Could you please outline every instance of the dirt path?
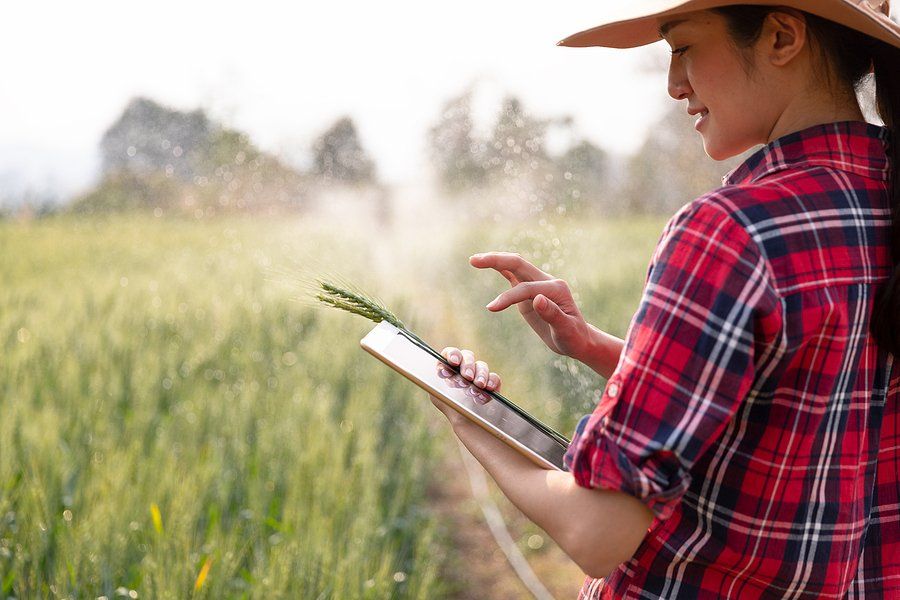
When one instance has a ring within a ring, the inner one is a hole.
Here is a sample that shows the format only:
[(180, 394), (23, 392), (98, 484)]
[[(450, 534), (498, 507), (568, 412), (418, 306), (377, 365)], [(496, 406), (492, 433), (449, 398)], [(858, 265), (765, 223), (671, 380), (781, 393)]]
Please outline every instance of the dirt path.
[[(449, 590), (448, 597), (458, 600), (521, 600), (533, 597), (518, 577), (491, 533), (481, 509), (473, 494), (468, 474), (453, 435), (444, 419), (436, 417), (431, 425), (432, 436), (440, 440), (443, 452), (429, 494), (430, 507), (437, 515), (442, 535), (446, 541), (443, 579)], [(502, 494), (488, 476), (491, 497), (499, 508), (511, 536), (544, 587), (558, 600), (576, 600), (585, 575), (551, 540), (525, 518)], [(453, 219), (454, 208), (445, 206), (425, 206), (420, 196), (407, 190), (409, 211), (399, 211), (394, 231), (400, 232), (413, 248), (429, 247), (429, 256), (449, 257), (460, 244), (458, 238), (462, 230), (450, 231), (442, 224)], [(444, 271), (452, 267), (437, 261), (441, 268), (422, 268), (421, 253), (408, 252), (408, 271), (417, 283), (421, 298), (415, 305), (429, 306), (431, 320), (448, 339), (465, 339), (459, 335), (450, 335), (446, 332), (465, 332), (467, 328), (445, 286)], [(446, 212), (446, 218), (435, 219), (438, 210)], [(392, 254), (392, 269), (397, 270), (396, 258)], [(437, 341), (442, 336), (434, 335), (430, 338)]]
[[(519, 600), (532, 597), (510, 566), (504, 554), (491, 534), (478, 503), (474, 497), (462, 458), (446, 432), (435, 432), (447, 441), (439, 472), (443, 473), (429, 492), (433, 508), (438, 516), (443, 534), (448, 543), (446, 550), (446, 569), (442, 575), (450, 591), (449, 597), (461, 600)], [(503, 497), (491, 480), (491, 496), (499, 507), (512, 537), (535, 573), (554, 598), (561, 600), (573, 600), (577, 597), (584, 575), (548, 537), (531, 525), (523, 515)]]

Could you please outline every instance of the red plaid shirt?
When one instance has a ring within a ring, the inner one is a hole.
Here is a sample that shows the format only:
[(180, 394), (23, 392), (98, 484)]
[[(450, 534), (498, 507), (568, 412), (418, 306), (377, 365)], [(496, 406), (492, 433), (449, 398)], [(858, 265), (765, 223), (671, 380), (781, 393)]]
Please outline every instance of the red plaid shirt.
[(868, 331), (876, 287), (890, 275), (888, 130), (858, 121), (820, 125), (782, 138), (759, 151), (725, 179), (725, 186), (685, 206), (668, 224), (653, 257), (642, 301), (630, 326), (622, 356), (594, 413), (581, 421), (565, 460), (581, 486), (620, 490), (644, 501), (656, 516), (636, 555), (604, 580), (587, 579), (580, 598), (900, 598), (900, 377), (891, 378), (892, 357), (876, 348)]

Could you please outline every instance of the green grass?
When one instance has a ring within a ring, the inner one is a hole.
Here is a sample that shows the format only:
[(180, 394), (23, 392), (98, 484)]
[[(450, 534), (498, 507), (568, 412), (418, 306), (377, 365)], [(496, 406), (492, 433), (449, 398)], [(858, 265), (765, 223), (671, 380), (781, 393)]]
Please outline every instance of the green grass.
[[(649, 253), (661, 227), (661, 222), (595, 224), (582, 229), (565, 224), (524, 234), (514, 228), (459, 231), (446, 252), (410, 254), (396, 266), (377, 263), (364, 239), (293, 221), (218, 221), (199, 223), (124, 216), (112, 220), (61, 218), (28, 224), (0, 223), (0, 530), (0, 597), (115, 598), (134, 592), (141, 598), (437, 598), (449, 593), (439, 574), (448, 549), (428, 506), (427, 487), (441, 483), (433, 465), (449, 435), (434, 437), (436, 413), (422, 392), (360, 351), (358, 341), (372, 325), (360, 318), (298, 302), (293, 274), (315, 275), (338, 264), (342, 275), (382, 298), (410, 327), (437, 348), (450, 344), (473, 347), (505, 378), (503, 393), (568, 434), (577, 416), (592, 409), (592, 393), (603, 382), (546, 350), (513, 309), (498, 318), (482, 307), (508, 284), (501, 277), (471, 269), (465, 258), (476, 251), (512, 248), (559, 266), (558, 276), (576, 280), (587, 318), (622, 336), (640, 292)], [(205, 562), (211, 566), (201, 586), (197, 578)]]
[[(422, 500), (431, 448), (417, 394), (355, 348), (366, 327), (355, 320), (313, 311), (292, 300), (290, 292), (267, 280), (272, 257), (280, 248), (270, 229), (122, 220), (110, 222), (54, 222), (28, 226), (3, 225), (0, 303), (0, 415), (0, 584), (3, 596), (113, 597), (117, 589), (136, 590), (145, 598), (191, 597), (201, 565), (208, 556), (213, 563), (198, 597), (323, 597), (428, 597), (436, 585), (429, 521)], [(159, 506), (162, 528), (153, 526), (152, 504)], [(276, 231), (280, 243), (293, 238), (293, 231)], [(325, 351), (337, 341), (343, 346), (339, 354)]]

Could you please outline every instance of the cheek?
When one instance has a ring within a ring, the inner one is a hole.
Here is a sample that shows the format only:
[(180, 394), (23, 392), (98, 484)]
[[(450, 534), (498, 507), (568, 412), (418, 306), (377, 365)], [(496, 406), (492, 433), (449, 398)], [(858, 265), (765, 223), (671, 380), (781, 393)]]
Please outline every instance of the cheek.
[[(745, 98), (747, 90), (747, 80), (743, 67), (734, 56), (706, 53), (701, 56), (697, 56), (687, 67), (687, 74), (694, 90), (701, 101), (707, 102), (710, 109), (714, 108), (713, 104), (719, 104), (720, 111), (734, 105)], [(748, 103), (749, 107), (753, 105), (752, 101)]]

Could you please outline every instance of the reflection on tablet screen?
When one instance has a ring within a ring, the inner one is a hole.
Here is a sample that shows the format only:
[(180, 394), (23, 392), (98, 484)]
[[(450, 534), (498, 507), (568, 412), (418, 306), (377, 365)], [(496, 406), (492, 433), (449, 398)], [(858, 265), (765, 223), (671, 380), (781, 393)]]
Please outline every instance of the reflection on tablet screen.
[(438, 376), (453, 388), (465, 390), (467, 396), (471, 397), (477, 404), (484, 405), (491, 401), (491, 397), (486, 393), (470, 382), (463, 378), (461, 374), (455, 372), (445, 365), (441, 363), (436, 363), (438, 372)]
[(549, 434), (520, 414), (505, 401), (478, 387), (464, 378), (457, 371), (415, 343), (389, 324), (381, 323), (362, 341), (363, 347), (419, 385), (483, 426), (500, 434), (508, 440), (513, 440), (520, 450), (538, 458), (557, 469), (564, 470), (563, 459), (567, 445)]
[(439, 390), (442, 397), (494, 427), (560, 469), (564, 469), (562, 460), (566, 447), (542, 432), (501, 401), (493, 399), (489, 393), (476, 386), (450, 367), (424, 352), (400, 334), (391, 346), (399, 363), (405, 364), (407, 369)]

